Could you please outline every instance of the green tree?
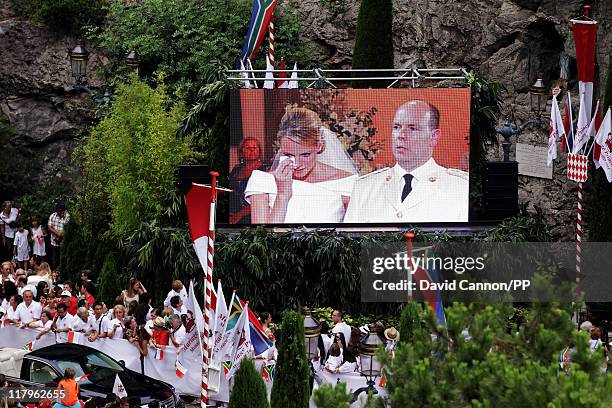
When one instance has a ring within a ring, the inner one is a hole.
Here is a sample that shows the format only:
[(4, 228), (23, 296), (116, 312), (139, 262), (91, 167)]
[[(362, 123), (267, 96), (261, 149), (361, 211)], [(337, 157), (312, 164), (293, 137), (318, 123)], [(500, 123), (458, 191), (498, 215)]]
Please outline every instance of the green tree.
[(420, 305), (416, 302), (407, 302), (401, 312), (400, 321), (400, 325), (399, 329), (400, 337), (399, 341), (409, 344), (411, 343), (413, 338), (421, 331), (420, 309), (421, 309)]
[(13, 0), (17, 6), (17, 11), (21, 14), (43, 24), (53, 31), (65, 34), (72, 34), (81, 35), (82, 31), (85, 26), (97, 26), (102, 24), (106, 15), (106, 7), (110, 1), (104, 0)]
[(266, 388), (261, 375), (256, 369), (253, 360), (247, 358), (241, 362), (240, 366), (236, 374), (235, 381), (231, 394), (229, 404), (229, 408), (264, 408), (269, 407), (267, 396)]
[(314, 401), (318, 408), (349, 408), (352, 397), (352, 394), (347, 391), (345, 383), (338, 383), (335, 387), (330, 384), (325, 384), (314, 391)]
[[(393, 14), (393, 5), (391, 0), (362, 0), (360, 6), (357, 24), (355, 45), (354, 47), (352, 65), (353, 69), (394, 68), (393, 40), (392, 30)], [(360, 80), (358, 81), (353, 81), (353, 88), (383, 87), (387, 85), (389, 81), (372, 81)], [(384, 74), (376, 73), (369, 74), (355, 73), (353, 77), (374, 76), (391, 76), (391, 73)]]
[[(108, 66), (105, 72), (110, 79), (121, 79), (128, 69), (122, 61), (127, 50), (135, 50), (140, 58), (139, 74), (149, 77), (155, 72), (162, 71), (167, 74), (167, 82), (189, 105), (196, 100), (198, 91), (210, 81), (211, 70), (219, 74), (218, 66), (233, 67), (239, 58), (245, 37), (252, 5), (252, 0), (212, 0), (206, 1), (184, 0), (144, 0), (136, 2), (115, 1), (110, 4), (106, 26), (101, 30), (90, 33), (90, 38), (104, 48), (117, 62)], [(299, 38), (300, 22), (292, 2), (288, 1), (278, 6), (275, 13), (279, 47), (276, 51), (280, 55), (284, 55), (289, 61), (298, 60), (305, 65), (311, 59)], [(262, 50), (254, 64), (262, 64)]]
[[(609, 199), (612, 194), (612, 183), (609, 183), (603, 170), (593, 168), (590, 170), (592, 177), (592, 183), (587, 183), (588, 191), (585, 195), (589, 209), (590, 209), (589, 216), (594, 222), (587, 222), (588, 228), (588, 236), (590, 241), (599, 242), (612, 241), (612, 200)], [(602, 107), (601, 112), (605, 113), (608, 107), (612, 106), (612, 55), (608, 62), (607, 78), (602, 101)]]
[(149, 222), (162, 216), (176, 199), (174, 184), (174, 172), (177, 165), (187, 163), (193, 156), (190, 147), (190, 139), (176, 136), (184, 114), (182, 102), (170, 105), (163, 82), (154, 89), (133, 76), (129, 83), (118, 87), (116, 93), (116, 101), (105, 118), (92, 129), (83, 147), (76, 152), (77, 162), (82, 162), (81, 190), (77, 200), (78, 221), (91, 229), (87, 235), (95, 235), (95, 230), (104, 225), (103, 219), (108, 217), (107, 208), (110, 214), (110, 228), (115, 238), (125, 238), (143, 222)]
[[(550, 302), (535, 304), (525, 311), (525, 321), (517, 328), (511, 319), (515, 312), (511, 304), (486, 305), (457, 303), (445, 308), (447, 319), (447, 330), (439, 331), (428, 308), (420, 314), (426, 328), (409, 343), (401, 342), (397, 345), (393, 359), (381, 350), (379, 355), (384, 363), (388, 392), (387, 403), (392, 407), (404, 408), (430, 406), (443, 407), (471, 406), (476, 407), (510, 406), (533, 407), (583, 407), (592, 406), (593, 401), (611, 401), (610, 376), (600, 372), (604, 354), (589, 352), (587, 334), (577, 332), (571, 320), (571, 305)], [(557, 359), (560, 352), (573, 343), (572, 364), (569, 374), (559, 370)], [(436, 333), (437, 339), (433, 341), (429, 333)], [(542, 280), (538, 285), (551, 285)]]
[(271, 408), (278, 408), (292, 407), (303, 408), (308, 407), (310, 394), (309, 383), (310, 370), (307, 360), (304, 341), (304, 329), (303, 316), (297, 312), (288, 310), (283, 313), (279, 339), (277, 345), (279, 352), (271, 398)]
[(123, 283), (121, 271), (121, 260), (119, 256), (116, 252), (108, 252), (105, 257), (103, 265), (100, 273), (99, 282), (97, 289), (97, 299), (106, 302), (107, 305), (113, 305), (116, 297), (120, 294), (123, 287)]

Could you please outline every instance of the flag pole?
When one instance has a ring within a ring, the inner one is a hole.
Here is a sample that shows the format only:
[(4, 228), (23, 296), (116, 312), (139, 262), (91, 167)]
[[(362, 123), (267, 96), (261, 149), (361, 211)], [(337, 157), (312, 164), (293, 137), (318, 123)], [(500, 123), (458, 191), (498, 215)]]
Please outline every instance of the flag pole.
[[(407, 241), (407, 253), (410, 265), (410, 271), (407, 272), (411, 275), (409, 275), (409, 282), (412, 282), (412, 278), (413, 268), (412, 258), (413, 250), (412, 241), (415, 236), (414, 232), (408, 232), (403, 235), (406, 237)], [(408, 289), (407, 302), (409, 302), (413, 300), (412, 295), (412, 291), (409, 285)]]
[(209, 339), (210, 339), (209, 327), (211, 306), (211, 297), (213, 265), (215, 225), (216, 188), (217, 178), (220, 174), (211, 170), (210, 174), (212, 178), (211, 185), (211, 196), (209, 226), (207, 257), (207, 267), (204, 278), (204, 296), (205, 300), (204, 315), (204, 326), (202, 344), (203, 349), (202, 372), (201, 407), (206, 408), (208, 404), (208, 372), (210, 357)]
[(269, 24), (269, 57), (270, 63), (274, 68), (275, 64), (275, 60), (274, 57), (275, 53), (274, 49), (275, 45), (275, 35), (274, 18), (274, 14), (272, 14)]

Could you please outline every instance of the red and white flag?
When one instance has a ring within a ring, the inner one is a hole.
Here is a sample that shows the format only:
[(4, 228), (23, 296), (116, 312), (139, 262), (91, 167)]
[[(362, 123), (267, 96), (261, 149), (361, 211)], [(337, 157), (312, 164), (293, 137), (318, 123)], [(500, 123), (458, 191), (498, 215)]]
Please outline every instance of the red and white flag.
[(217, 346), (221, 344), (221, 341), (226, 329), (229, 315), (228, 308), (225, 300), (223, 291), (222, 289), (221, 280), (218, 280), (217, 295), (216, 305), (215, 310), (215, 316), (212, 333), (213, 333), (213, 338), (211, 342), (211, 348), (213, 351), (212, 355), (214, 360), (214, 351), (217, 351), (218, 347)]
[(126, 390), (117, 373), (116, 376), (114, 383), (113, 389), (113, 393), (117, 396), (121, 398), (123, 397), (127, 397), (128, 395)]
[(175, 366), (175, 372), (178, 377), (182, 379), (184, 377), (188, 370), (177, 360), (176, 359)]
[(289, 81), (287, 81), (288, 76), (286, 72), (286, 68), (284, 58), (281, 58), (281, 60), (279, 68), (282, 72), (278, 73), (277, 88), (285, 88), (285, 89), (289, 87)]
[(581, 103), (578, 118), (575, 137), (572, 153), (579, 154), (580, 150), (588, 143), (590, 137), (594, 137), (596, 117), (599, 105), (599, 102), (597, 103), (595, 111), (595, 115), (592, 119), (588, 116), (586, 111), (584, 95), (581, 95)]
[(85, 379), (91, 375), (91, 373), (87, 373), (89, 374), (85, 374), (81, 376), (75, 378), (75, 381), (78, 382), (85, 380)]
[(547, 165), (551, 167), (553, 160), (557, 158), (557, 141), (565, 136), (565, 131), (563, 126), (563, 122), (559, 108), (556, 94), (554, 95), (552, 101), (551, 111), (550, 126), (550, 131), (548, 143), (548, 148)]
[(81, 333), (73, 331), (69, 331), (67, 335), (67, 341), (68, 343), (79, 344), (83, 344), (84, 333)]
[(604, 171), (609, 182), (612, 182), (612, 115), (609, 107), (603, 120), (595, 139), (595, 141), (601, 148), (599, 160), (599, 164)]
[(595, 64), (595, 49), (597, 29), (597, 22), (593, 20), (580, 20), (572, 19), (570, 22), (573, 30), (578, 71), (580, 98), (584, 97), (584, 103), (581, 103), (581, 111), (584, 109), (586, 117), (591, 118), (592, 114), (593, 88), (593, 83)]

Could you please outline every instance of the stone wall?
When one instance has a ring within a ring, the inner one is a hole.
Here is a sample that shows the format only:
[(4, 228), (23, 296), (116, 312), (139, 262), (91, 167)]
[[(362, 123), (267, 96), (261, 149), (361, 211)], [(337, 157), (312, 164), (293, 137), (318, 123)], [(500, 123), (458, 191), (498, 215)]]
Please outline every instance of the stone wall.
[[(479, 71), (482, 75), (505, 85), (504, 108), (521, 123), (530, 117), (527, 90), (537, 72), (542, 72), (547, 83), (559, 77), (559, 56), (561, 52), (576, 55), (568, 19), (576, 14), (579, 4), (576, 0), (398, 0), (394, 2), (394, 23), (395, 66), (404, 68), (463, 67)], [(72, 177), (70, 160), (74, 140), (91, 120), (91, 97), (86, 93), (74, 91), (66, 49), (75, 45), (76, 39), (52, 36), (47, 31), (17, 19), (4, 1), (0, 10), (0, 110), (8, 117), (16, 133), (10, 142), (17, 147), (24, 160), (39, 159), (43, 168), (32, 176), (39, 179)], [(358, 0), (303, 0), (292, 2), (302, 17), (304, 42), (310, 44), (319, 63), (334, 67), (350, 67), (359, 4)], [(564, 166), (561, 159), (555, 164), (553, 181), (520, 176), (520, 200), (543, 208), (557, 239), (573, 239), (576, 188), (564, 177)], [(599, 21), (597, 60), (599, 64), (599, 83), (603, 82), (612, 45), (612, 4), (607, 0), (594, 0), (594, 18)], [(530, 130), (520, 135), (519, 142), (546, 145), (546, 132)], [(90, 72), (104, 60), (101, 56), (91, 55)], [(501, 147), (490, 150), (490, 160), (501, 159)], [(90, 74), (90, 83), (93, 87), (102, 85)]]

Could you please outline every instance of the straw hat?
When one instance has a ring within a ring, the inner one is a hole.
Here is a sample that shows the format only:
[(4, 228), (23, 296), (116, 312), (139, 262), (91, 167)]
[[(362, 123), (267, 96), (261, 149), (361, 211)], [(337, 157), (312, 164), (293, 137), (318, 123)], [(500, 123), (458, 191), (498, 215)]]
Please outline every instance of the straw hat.
[(159, 327), (165, 327), (165, 323), (163, 318), (161, 317), (156, 317), (153, 321), (153, 325)]
[(384, 331), (384, 335), (387, 340), (396, 341), (400, 340), (399, 339), (400, 333), (394, 328), (396, 327), (390, 327)]

